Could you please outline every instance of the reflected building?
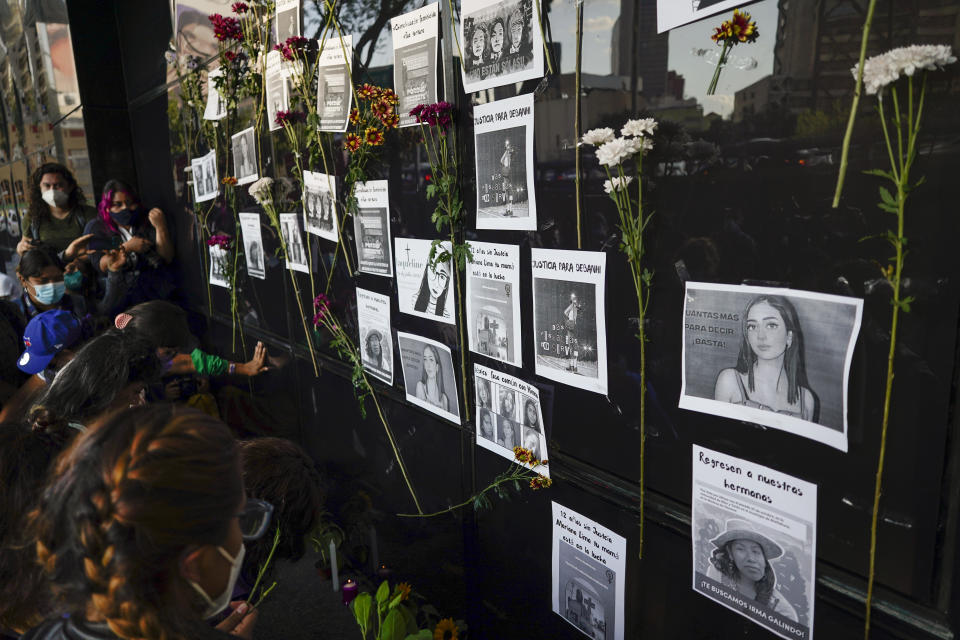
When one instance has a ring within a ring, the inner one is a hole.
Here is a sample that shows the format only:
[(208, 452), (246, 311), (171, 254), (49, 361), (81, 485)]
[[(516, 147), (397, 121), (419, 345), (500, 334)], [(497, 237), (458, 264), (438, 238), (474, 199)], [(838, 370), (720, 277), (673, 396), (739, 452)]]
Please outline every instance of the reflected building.
[(647, 99), (662, 96), (668, 93), (668, 33), (657, 34), (656, 11), (657, 0), (620, 0), (620, 13), (613, 26), (611, 45), (611, 75), (632, 78), (635, 73), (637, 77), (636, 90)]

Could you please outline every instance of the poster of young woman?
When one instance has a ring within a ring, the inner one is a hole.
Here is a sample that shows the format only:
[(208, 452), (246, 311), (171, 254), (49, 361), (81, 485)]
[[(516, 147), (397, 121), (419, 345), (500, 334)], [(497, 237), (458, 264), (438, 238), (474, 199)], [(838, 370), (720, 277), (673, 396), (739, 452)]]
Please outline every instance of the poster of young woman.
[(399, 98), (397, 113), (400, 117), (400, 127), (417, 125), (416, 120), (409, 112), (419, 104), (431, 104), (437, 102), (437, 67), (439, 3), (435, 2), (418, 9), (394, 18), (390, 21), (394, 56), (394, 86)]
[(463, 0), (461, 10), (461, 41), (463, 49), (462, 65), (464, 90), (469, 93), (544, 76), (544, 58), (542, 34), (532, 0)]
[(284, 43), (289, 38), (302, 35), (301, 30), (301, 17), (300, 0), (277, 0), (276, 5), (276, 18), (275, 23), (276, 43)]
[(466, 294), (466, 309), (469, 349), (474, 352), (518, 367), (522, 366), (521, 345), (521, 322), (519, 294), (519, 246), (471, 241), (473, 261), (467, 263)]
[(226, 276), (225, 266), (228, 259), (228, 255), (225, 249), (216, 245), (208, 245), (208, 251), (210, 263), (209, 282), (213, 285), (225, 288), (229, 288), (230, 284)]
[(624, 640), (624, 617), (626, 546), (625, 538), (600, 524), (556, 502), (552, 502), (553, 525), (552, 598), (552, 610), (592, 640)]
[(357, 305), (360, 348), (362, 365), (367, 372), (388, 384), (393, 385), (393, 348), (390, 317), (390, 300), (387, 296), (357, 287)]
[(304, 227), (307, 233), (313, 234), (334, 242), (338, 242), (338, 218), (336, 208), (336, 176), (308, 171), (304, 171), (304, 188), (303, 195), (304, 217)]
[(537, 225), (533, 167), (534, 105), (533, 93), (474, 106), (477, 191), (477, 229), (536, 230)]
[[(548, 460), (547, 443), (540, 403), (539, 390), (534, 386), (510, 375), (476, 364), (474, 368), (476, 395), (476, 413), (477, 419), (476, 444), (509, 460), (515, 460), (513, 446), (520, 446), (530, 450), (538, 460)], [(536, 472), (549, 477), (548, 465), (533, 468)]]
[[(453, 283), (451, 282), (452, 274), (452, 263), (449, 259), (431, 266), (428, 262), (432, 240), (405, 238), (395, 238), (396, 275), (398, 294), (398, 304), (400, 312), (450, 324), (455, 324)], [(446, 242), (441, 245), (449, 252), (451, 243)]]
[(345, 35), (342, 40), (338, 37), (329, 38), (324, 44), (317, 62), (317, 111), (320, 131), (345, 132), (348, 127), (353, 95), (350, 78), (350, 64), (352, 60), (352, 35)]
[(847, 387), (851, 360), (861, 321), (863, 300), (855, 298), (787, 289), (688, 282), (686, 287), (680, 407), (776, 428), (847, 451)]
[(607, 391), (607, 363), (605, 325), (605, 254), (601, 252), (539, 249), (533, 247), (531, 260), (533, 291), (535, 366), (536, 374), (562, 383), (605, 395)]
[(767, 467), (698, 446), (693, 444), (692, 503), (691, 533), (693, 558), (693, 590), (736, 612), (777, 635), (788, 640), (813, 640), (817, 509), (817, 486)]
[(207, 100), (203, 116), (204, 120), (220, 120), (226, 116), (226, 104), (216, 86), (216, 79), (223, 76), (223, 70), (218, 68), (209, 71), (207, 78)]
[(358, 209), (353, 218), (358, 257), (358, 271), (375, 275), (393, 277), (393, 267), (388, 188), (388, 180), (376, 180), (356, 183), (354, 193)]
[(237, 179), (237, 186), (251, 183), (258, 179), (258, 172), (255, 141), (255, 129), (251, 127), (231, 136), (232, 151), (234, 166), (234, 175)]
[(247, 269), (247, 273), (251, 276), (262, 280), (265, 279), (265, 260), (261, 229), (260, 214), (253, 212), (240, 212), (238, 215), (240, 223)]
[(287, 268), (305, 273), (309, 273), (307, 250), (301, 231), (299, 223), (299, 213), (279, 213), (282, 236), (287, 249)]
[(203, 202), (216, 198), (219, 193), (219, 181), (217, 173), (216, 160), (216, 151), (212, 151), (201, 157), (192, 159), (191, 164), (193, 183), (194, 199), (196, 203)]
[(402, 332), (397, 334), (407, 400), (412, 403), (455, 423), (460, 425), (460, 417), (454, 368), (450, 349), (444, 344), (419, 336)]

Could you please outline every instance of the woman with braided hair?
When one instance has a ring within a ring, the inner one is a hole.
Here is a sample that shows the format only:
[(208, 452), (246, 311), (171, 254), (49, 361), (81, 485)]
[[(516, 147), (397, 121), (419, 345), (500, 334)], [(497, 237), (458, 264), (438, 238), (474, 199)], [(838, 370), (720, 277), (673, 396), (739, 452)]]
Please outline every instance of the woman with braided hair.
[[(57, 610), (69, 615), (50, 620), (24, 635), (22, 640), (61, 640), (81, 638), (88, 640), (176, 640), (231, 637), (225, 631), (251, 639), (256, 615), (245, 602), (229, 602), (244, 556), (244, 540), (258, 539), (268, 527), (272, 508), (268, 503), (245, 498), (237, 446), (227, 426), (199, 411), (167, 404), (123, 410), (79, 436), (57, 461), (52, 478), (29, 518), (29, 532), (35, 536), (37, 559), (51, 579)], [(215, 629), (203, 621), (232, 605), (232, 614)]]

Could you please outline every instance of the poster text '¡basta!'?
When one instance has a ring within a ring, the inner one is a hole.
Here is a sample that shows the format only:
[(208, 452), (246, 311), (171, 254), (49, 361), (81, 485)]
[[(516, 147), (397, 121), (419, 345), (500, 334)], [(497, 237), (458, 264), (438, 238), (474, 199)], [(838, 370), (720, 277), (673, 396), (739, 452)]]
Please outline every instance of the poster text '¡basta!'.
[[(569, 515), (561, 509), (560, 516), (554, 524), (566, 533), (561, 534), (561, 540), (605, 565), (607, 565), (606, 555), (619, 560), (619, 553), (607, 547), (606, 543), (613, 543), (613, 538), (587, 523), (583, 523), (573, 515)], [(595, 535), (603, 540), (604, 545), (594, 539)], [(581, 545), (577, 540), (583, 541)], [(598, 548), (600, 552), (593, 550)]]
[(537, 269), (552, 270), (564, 272), (578, 272), (599, 274), (603, 271), (601, 265), (592, 264), (565, 262), (557, 262), (545, 260), (533, 260), (532, 263), (533, 268)]
[(475, 118), (475, 125), (494, 122), (495, 121), (503, 121), (530, 114), (532, 109), (528, 106), (498, 112), (491, 114), (484, 114)]
[[(731, 327), (723, 327), (715, 325), (705, 325), (692, 322), (688, 322), (684, 324), (685, 331), (691, 331), (712, 334), (718, 336), (734, 335), (737, 331)], [(732, 313), (687, 309), (685, 315), (689, 318), (702, 318), (735, 322), (739, 322), (739, 314)], [(726, 342), (717, 339), (699, 338), (694, 338), (694, 344), (699, 345), (711, 346), (719, 348), (726, 348)]]

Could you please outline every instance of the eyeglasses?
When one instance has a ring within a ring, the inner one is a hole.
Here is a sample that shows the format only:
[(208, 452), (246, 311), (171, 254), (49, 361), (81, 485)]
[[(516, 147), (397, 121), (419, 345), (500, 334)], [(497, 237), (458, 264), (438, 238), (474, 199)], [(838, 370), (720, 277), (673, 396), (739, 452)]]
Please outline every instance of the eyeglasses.
[(242, 539), (246, 541), (258, 540), (266, 531), (271, 519), (272, 514), (274, 509), (273, 505), (265, 501), (251, 498), (247, 500), (242, 512), (237, 514), (241, 531)]

